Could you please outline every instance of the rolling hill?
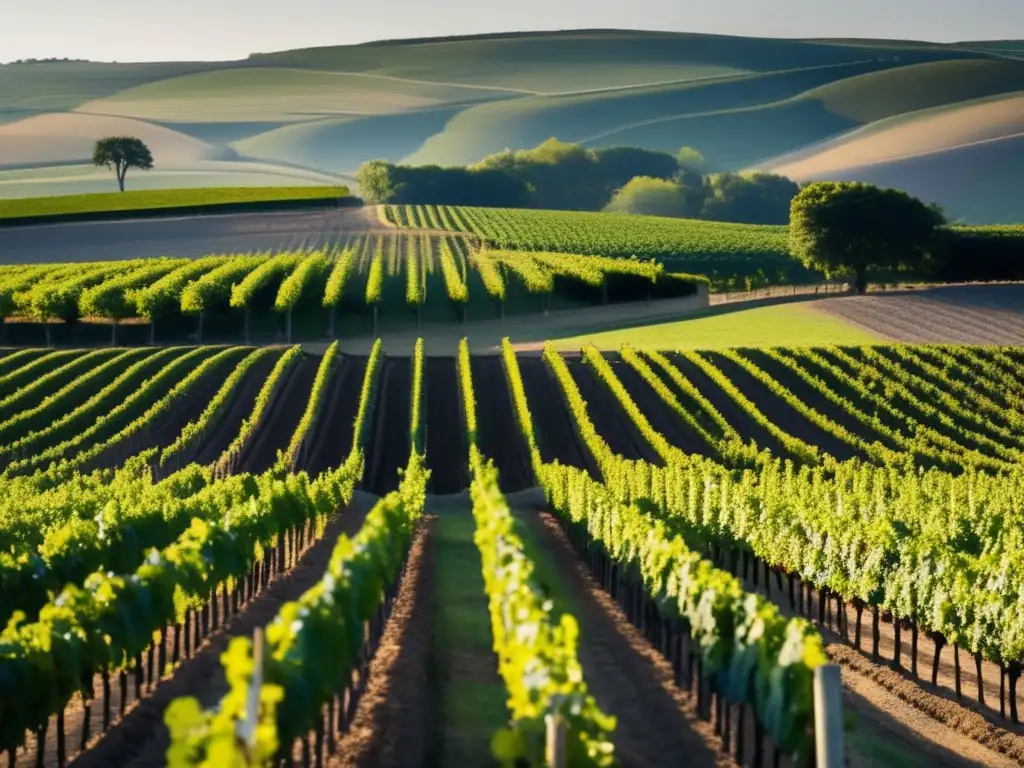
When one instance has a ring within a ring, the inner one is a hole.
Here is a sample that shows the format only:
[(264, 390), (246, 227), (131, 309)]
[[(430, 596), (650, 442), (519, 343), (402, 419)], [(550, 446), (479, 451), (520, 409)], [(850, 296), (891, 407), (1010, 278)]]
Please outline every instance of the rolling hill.
[[(626, 144), (673, 151), (686, 144), (702, 152), (710, 169), (774, 168), (804, 180), (834, 173), (853, 178), (884, 178), (897, 187), (917, 185), (909, 170), (962, 164), (954, 158), (1003, 152), (977, 143), (996, 139), (998, 148), (1014, 147), (1016, 96), (1024, 93), (1024, 42), (1009, 40), (945, 45), (918, 41), (769, 39), (623, 30), (575, 30), (394, 41), (254, 54), (242, 61), (147, 64), (51, 63), (0, 65), (0, 137), (11, 138), (0, 153), (0, 195), (90, 190), (108, 180), (82, 165), (88, 144), (119, 125), (153, 139), (157, 169), (146, 177), (146, 185), (187, 173), (189, 184), (215, 173), (218, 183), (288, 178), (337, 184), (369, 159), (442, 164), (471, 163), (492, 152), (535, 145), (552, 136), (597, 148)], [(956, 218), (977, 222), (1004, 221), (1005, 200), (989, 200), (989, 187), (970, 188), (952, 173), (935, 175), (933, 193)], [(998, 193), (1022, 197), (1010, 178)]]

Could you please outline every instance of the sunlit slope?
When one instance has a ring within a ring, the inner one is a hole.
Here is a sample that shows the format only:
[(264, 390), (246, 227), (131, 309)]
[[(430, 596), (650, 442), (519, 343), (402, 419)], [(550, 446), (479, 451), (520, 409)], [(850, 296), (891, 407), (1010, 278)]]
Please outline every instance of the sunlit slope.
[(858, 166), (854, 165), (807, 175), (803, 180), (826, 179), (856, 180), (904, 190), (929, 202), (939, 203), (951, 219), (971, 224), (1002, 224), (1024, 222), (1024, 132), (999, 138), (983, 139), (948, 148), (922, 152), (905, 157)]
[(671, 151), (686, 144), (699, 150), (714, 168), (740, 169), (846, 132), (875, 120), (915, 111), (1024, 89), (1024, 61), (961, 59), (904, 65), (905, 53), (898, 58), (877, 55), (849, 64), (725, 78), (710, 81), (558, 97), (540, 97), (477, 106), (462, 112), (407, 160), (414, 162), (470, 162), (491, 151), (532, 145), (552, 135), (596, 147), (628, 144)]
[(353, 118), (327, 119), (285, 125), (233, 143), (240, 155), (250, 158), (306, 166), (334, 173), (352, 174), (363, 162), (375, 159), (397, 161), (418, 148), (425, 138), (444, 129), (446, 122), (458, 111), (459, 107), (443, 107), (391, 115), (381, 115)]
[(165, 127), (127, 118), (67, 113), (52, 113), (24, 119), (0, 126), (0, 167), (59, 164), (91, 159), (94, 141), (103, 136), (134, 136), (143, 140), (164, 166), (186, 164), (200, 160), (222, 159), (228, 153), (207, 143)]
[(78, 107), (79, 112), (127, 116), (166, 122), (219, 122), (300, 121), (329, 116), (354, 116), (396, 113), (454, 103), (472, 103), (490, 98), (508, 98), (509, 93), (485, 88), (398, 80), (374, 75), (263, 67), (249, 67), (188, 75), (143, 85)]
[[(542, 96), (481, 105), (464, 110), (451, 120), (443, 132), (430, 138), (419, 151), (407, 158), (408, 162), (449, 164), (474, 162), (484, 155), (507, 148), (526, 148), (554, 135), (561, 140), (606, 144), (637, 143), (624, 140), (615, 134), (625, 128), (655, 125), (770, 104), (792, 98), (811, 88), (845, 77), (872, 71), (882, 65), (874, 59), (856, 62), (821, 66), (776, 72), (730, 76), (709, 80), (558, 96)], [(647, 132), (641, 145), (651, 148), (677, 149), (684, 144), (701, 148), (685, 130), (673, 125)], [(849, 121), (839, 121), (837, 131), (848, 125)]]
[(68, 110), (90, 101), (109, 96), (141, 84), (192, 73), (220, 68), (225, 64), (204, 62), (159, 63), (131, 63), (52, 62), (44, 64), (0, 66), (0, 123), (42, 113)]
[(863, 124), (900, 114), (991, 96), (1024, 90), (1024, 62), (998, 59), (954, 59), (946, 61), (911, 64), (844, 79), (808, 91), (800, 98), (819, 102), (830, 112)]
[(863, 56), (856, 50), (792, 40), (775, 40), (693, 34), (620, 30), (581, 30), (566, 32), (542, 32), (409, 41), (392, 41), (356, 46), (328, 47), (252, 56), (251, 61), (263, 65), (373, 73), (408, 78), (489, 85), (550, 94), (733, 74), (743, 71), (769, 71), (849, 62)]
[(1004, 138), (1024, 132), (1024, 92), (922, 111), (872, 123), (864, 128), (802, 151), (770, 161), (764, 167), (799, 180), (817, 178), (846, 171), (852, 168), (960, 147), (982, 141)]

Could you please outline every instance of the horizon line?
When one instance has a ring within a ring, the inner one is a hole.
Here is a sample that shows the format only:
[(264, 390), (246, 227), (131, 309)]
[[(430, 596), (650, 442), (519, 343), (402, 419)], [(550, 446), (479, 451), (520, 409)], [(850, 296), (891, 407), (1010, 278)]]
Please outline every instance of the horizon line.
[(311, 51), (381, 45), (422, 45), (464, 41), (517, 37), (607, 33), (694, 36), (754, 40), (774, 40), (826, 44), (885, 43), (922, 44), (946, 48), (997, 43), (1018, 42), (1018, 38), (997, 38), (978, 40), (955, 40), (945, 41), (909, 38), (866, 37), (850, 38), (828, 36), (806, 37), (789, 37), (777, 35), (754, 36), (664, 29), (596, 28), (580, 28), (513, 30), (439, 36), (372, 39), (353, 43), (286, 48), (277, 50), (250, 52), (245, 58), (205, 59), (145, 59), (115, 60), (81, 59), (55, 56), (43, 57), (32, 57), (0, 62), (0, 66), (9, 66), (21, 63), (57, 63), (65, 59), (70, 63), (114, 64), (191, 63), (227, 63), (251, 61), (254, 57), (271, 56), (300, 51)]

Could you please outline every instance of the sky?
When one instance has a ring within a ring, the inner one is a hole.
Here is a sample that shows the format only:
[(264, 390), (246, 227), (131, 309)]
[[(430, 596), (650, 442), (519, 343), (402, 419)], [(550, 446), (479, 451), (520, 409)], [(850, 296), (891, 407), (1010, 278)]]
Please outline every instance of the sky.
[(511, 3), (474, 0), (371, 0), (353, 4), (338, 0), (0, 0), (0, 63), (23, 58), (67, 57), (107, 61), (224, 60), (245, 58), (249, 53), (317, 46), (351, 44), (373, 40), (489, 32), (589, 28), (622, 28), (779, 37), (871, 37), (941, 41), (996, 39), (1024, 39), (1024, 0), (721, 0), (694, 2), (683, 0), (517, 0)]

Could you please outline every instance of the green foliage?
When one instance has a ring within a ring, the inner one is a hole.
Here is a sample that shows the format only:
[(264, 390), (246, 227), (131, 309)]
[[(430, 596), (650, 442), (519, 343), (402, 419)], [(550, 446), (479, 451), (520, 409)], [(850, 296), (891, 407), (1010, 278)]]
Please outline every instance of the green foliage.
[(217, 256), (210, 256), (185, 263), (151, 284), (126, 290), (126, 300), (133, 304), (138, 315), (152, 321), (165, 316), (181, 306), (182, 293), (190, 284), (226, 262), (229, 257)]
[(283, 385), (292, 368), (297, 364), (303, 353), (299, 344), (288, 348), (278, 360), (258, 393), (251, 412), (242, 423), (238, 433), (218, 461), (219, 465), (229, 464), (241, 451), (243, 447), (253, 436), (265, 417), (270, 407), (273, 396)]
[(199, 347), (173, 360), (111, 410), (101, 416), (89, 427), (52, 446), (9, 464), (4, 475), (45, 467), (53, 461), (60, 472), (67, 472), (86, 466), (112, 446), (148, 431), (182, 398), (196, 388), (203, 378), (219, 367), (240, 357), (245, 350), (239, 347), (230, 347), (210, 356), (214, 348)]
[(115, 172), (120, 190), (124, 192), (124, 181), (129, 168), (144, 170), (149, 170), (153, 168), (153, 157), (148, 147), (140, 139), (132, 137), (108, 137), (96, 141), (94, 147), (92, 161), (94, 165), (107, 167)]
[(275, 300), (274, 307), (277, 311), (293, 311), (304, 298), (311, 294), (316, 295), (324, 290), (326, 279), (333, 265), (327, 254), (321, 251), (305, 256), (291, 274), (282, 281)]
[(343, 296), (347, 285), (357, 263), (358, 253), (353, 249), (347, 249), (337, 256), (326, 285), (322, 304), (326, 308), (336, 308)]
[[(27, 448), (36, 440), (53, 434), (67, 424), (86, 424), (106, 400), (113, 400), (121, 390), (126, 392), (130, 385), (139, 385), (144, 375), (158, 361), (152, 350), (134, 349), (124, 351), (80, 374), (30, 408), (22, 408), (8, 414), (0, 424), (0, 456), (10, 457)], [(6, 413), (10, 400), (27, 391), (23, 389), (0, 403)], [(158, 352), (161, 360), (182, 351), (172, 349)], [(98, 395), (83, 400), (84, 394), (103, 384)], [(69, 411), (67, 407), (71, 400), (79, 405)], [(133, 360), (138, 362), (125, 370), (124, 365)], [(86, 355), (78, 360), (94, 360), (91, 355)], [(46, 377), (41, 377), (37, 383), (42, 383)]]
[(501, 274), (498, 269), (495, 261), (491, 259), (486, 251), (473, 251), (470, 256), (469, 262), (478, 272), (489, 296), (499, 301), (503, 301), (505, 297), (505, 284)]
[(268, 261), (268, 256), (257, 256), (247, 255), (230, 258), (212, 270), (205, 273), (197, 280), (188, 284), (180, 294), (181, 311), (188, 314), (197, 314), (215, 307), (227, 307), (232, 298), (235, 281), (239, 281)]
[(414, 451), (419, 453), (423, 453), (423, 420), (422, 397), (424, 374), (424, 342), (422, 338), (418, 338), (415, 344), (411, 363), (412, 367), (410, 402), (410, 443)]
[(379, 241), (373, 254), (368, 273), (365, 294), (365, 303), (370, 306), (378, 305), (381, 300), (383, 291), (383, 283), (385, 275), (385, 258), (382, 244)]
[(700, 169), (704, 164), (705, 160), (701, 153), (689, 146), (683, 146), (676, 154), (676, 159), (680, 168), (695, 169)]
[(568, 739), (567, 764), (607, 766), (615, 764), (611, 735), (616, 719), (602, 712), (588, 691), (577, 654), (579, 628), (576, 619), (566, 612), (556, 624), (552, 615), (553, 605), (533, 576), (534, 567), (515, 528), (514, 518), (498, 484), (498, 471), (482, 456), (477, 445), (476, 406), (467, 340), (460, 341), (457, 362), (470, 454), (472, 511), (476, 524), (474, 541), (480, 552), (499, 672), (509, 692), (510, 728), (495, 735), (491, 750), (502, 765), (511, 767), (524, 760), (530, 765), (544, 764), (546, 717), (558, 715), (566, 721)]
[[(547, 345), (543, 355), (563, 390), (581, 438), (600, 465), (606, 485), (593, 481), (585, 471), (555, 463), (543, 464), (533, 446), (533, 426), (514, 355), (507, 340), (503, 345), (503, 357), (520, 427), (528, 439), (537, 473), (552, 509), (618, 566), (622, 580), (638, 582), (664, 618), (689, 632), (705, 675), (714, 676), (723, 694), (731, 701), (749, 703), (776, 743), (788, 753), (806, 756), (810, 748), (807, 731), (812, 715), (811, 686), (814, 668), (826, 662), (821, 635), (804, 619), (786, 620), (777, 608), (759, 595), (745, 593), (738, 578), (716, 568), (696, 549), (715, 537), (721, 522), (711, 523), (705, 514), (710, 502), (727, 515), (728, 505), (717, 500), (721, 489), (729, 487), (729, 472), (713, 462), (667, 450), (666, 468), (653, 467), (640, 461), (628, 461), (614, 454), (592, 424), (587, 406), (561, 356)], [(696, 466), (717, 467), (716, 479), (692, 477)], [(631, 400), (622, 387), (617, 388), (620, 403)], [(701, 500), (694, 499), (693, 490), (702, 482)], [(739, 527), (753, 517), (730, 518)], [(626, 409), (635, 417), (640, 412), (633, 404)]]
[(670, 217), (683, 217), (686, 212), (686, 201), (678, 184), (673, 181), (639, 176), (632, 179), (615, 193), (605, 210), (617, 213)]
[(294, 271), (302, 261), (304, 255), (293, 253), (281, 253), (269, 258), (247, 274), (240, 282), (231, 287), (230, 307), (251, 309), (254, 297), (264, 288), (270, 286), (277, 280)]
[(362, 199), (368, 204), (380, 204), (393, 202), (400, 198), (404, 186), (393, 178), (392, 170), (394, 166), (383, 160), (376, 160), (362, 164), (354, 176)]
[(75, 271), (58, 270), (48, 279), (40, 279), (24, 292), (15, 295), (14, 302), (16, 307), (34, 319), (44, 322), (51, 319), (58, 319), (68, 322), (80, 317), (79, 298), (89, 288), (111, 278), (115, 279), (147, 264), (145, 260), (88, 264)]
[(304, 413), (291, 437), (288, 447), (283, 455), (282, 460), (286, 469), (293, 469), (298, 463), (300, 451), (323, 407), (329, 384), (339, 364), (338, 342), (334, 341), (328, 348), (322, 358), (316, 374)]
[[(708, 276), (714, 281), (761, 273), (770, 276), (771, 282), (804, 282), (818, 277), (790, 259), (786, 226), (760, 226), (611, 213), (599, 213), (490, 208), (441, 208), (449, 219), (462, 222), (464, 230), (482, 239), (488, 248), (513, 251), (519, 250), (624, 257), (655, 258), (670, 265), (673, 270)], [(387, 211), (392, 220), (405, 223), (393, 206)]]
[(161, 451), (159, 458), (159, 464), (164, 467), (181, 454), (193, 448), (200, 442), (209, 437), (218, 424), (221, 417), (231, 406), (242, 382), (256, 364), (267, 357), (275, 354), (276, 350), (270, 347), (266, 347), (251, 351), (234, 369), (200, 415), (194, 420), (184, 426), (175, 441)]
[[(284, 604), (267, 627), (258, 725), (254, 735), (253, 753), (261, 763), (309, 729), (325, 703), (348, 683), (360, 661), (367, 624), (381, 608), (386, 590), (394, 584), (400, 574), (424, 508), (429, 474), (420, 455), (413, 449), (399, 489), (378, 502), (368, 514), (360, 530), (352, 539), (344, 535), (338, 539), (323, 578), (295, 601)], [(244, 718), (254, 666), (249, 639), (238, 637), (221, 657), (230, 689), (214, 710), (204, 713), (195, 698), (179, 698), (168, 708), (165, 719), (172, 736), (167, 760), (171, 766), (220, 765), (247, 762), (245, 748), (236, 738), (238, 722)], [(348, 486), (331, 506), (335, 509), (352, 495)]]
[(440, 241), (440, 265), (448, 297), (453, 302), (457, 304), (465, 304), (468, 300), (468, 289), (462, 275), (453, 252), (447, 240), (445, 239)]
[(709, 175), (706, 180), (707, 196), (702, 206), (700, 217), (708, 220), (755, 224), (784, 224), (789, 220), (790, 204), (799, 191), (799, 185), (785, 177), (763, 172), (745, 174), (731, 173), (718, 173)]
[(789, 236), (791, 253), (808, 268), (822, 270), (827, 276), (854, 273), (859, 292), (865, 292), (869, 269), (893, 269), (920, 268), (936, 253), (941, 243), (941, 227), (946, 223), (940, 212), (903, 192), (856, 182), (816, 182), (808, 185), (792, 200)]
[(188, 262), (183, 259), (157, 258), (142, 264), (136, 270), (122, 274), (114, 279), (108, 279), (83, 291), (78, 301), (79, 311), (83, 316), (95, 316), (115, 320), (123, 319), (134, 316), (138, 310), (132, 291), (149, 287)]
[[(14, 748), (22, 743), (26, 732), (58, 710), (97, 673), (122, 668), (152, 644), (155, 631), (181, 620), (185, 609), (202, 605), (215, 587), (247, 575), (259, 554), (276, 545), (286, 531), (336, 510), (350, 499), (357, 477), (344, 467), (311, 480), (303, 474), (284, 477), (266, 475), (256, 479), (255, 493), (248, 498), (210, 496), (207, 501), (218, 505), (208, 510), (206, 518), (195, 517), (184, 532), (166, 548), (141, 550), (142, 563), (131, 572), (119, 575), (101, 570), (90, 575), (81, 586), (69, 585), (40, 610), (38, 621), (30, 622), (18, 614), (0, 635), (5, 674), (0, 686), (0, 749)], [(186, 722), (194, 721), (194, 712), (175, 710)], [(25, 690), (38, 690), (40, 694), (26, 699)], [(173, 727), (180, 734), (180, 723)]]

